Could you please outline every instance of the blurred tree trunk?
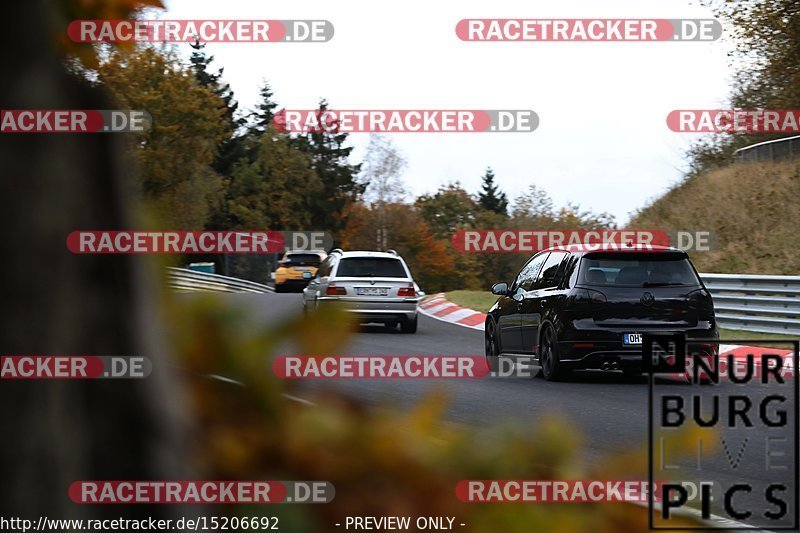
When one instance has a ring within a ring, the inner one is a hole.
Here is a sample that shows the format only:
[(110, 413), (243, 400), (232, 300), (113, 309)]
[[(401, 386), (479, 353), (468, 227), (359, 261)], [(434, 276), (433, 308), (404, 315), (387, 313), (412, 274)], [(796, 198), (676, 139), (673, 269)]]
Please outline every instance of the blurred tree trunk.
[[(67, 495), (68, 485), (77, 480), (106, 479), (178, 479), (186, 477), (183, 417), (167, 377), (154, 288), (156, 271), (147, 271), (144, 259), (131, 256), (72, 255), (65, 246), (66, 236), (75, 229), (132, 229), (132, 200), (136, 195), (122, 158), (122, 138), (111, 134), (0, 134), (0, 212), (3, 220), (0, 256), (3, 264), (2, 355), (30, 354), (146, 355), (155, 365), (151, 377), (143, 380), (45, 381), (0, 381), (0, 516), (33, 519), (42, 514), (51, 518), (165, 516), (186, 511), (175, 506), (84, 506), (72, 504)], [(70, 77), (58, 60), (48, 22), (55, 19), (56, 2), (25, 0), (5, 4), (1, 54), (4, 74), (0, 87), (0, 109), (107, 109), (112, 107), (101, 93)]]

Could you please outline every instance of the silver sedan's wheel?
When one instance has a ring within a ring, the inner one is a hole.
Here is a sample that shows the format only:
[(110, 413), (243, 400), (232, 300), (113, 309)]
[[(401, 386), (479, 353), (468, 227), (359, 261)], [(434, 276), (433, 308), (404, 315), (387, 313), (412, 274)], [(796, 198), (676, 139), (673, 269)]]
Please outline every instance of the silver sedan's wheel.
[(414, 318), (410, 320), (406, 319), (400, 322), (401, 333), (405, 333), (410, 334), (416, 333), (418, 326), (418, 317), (414, 315)]

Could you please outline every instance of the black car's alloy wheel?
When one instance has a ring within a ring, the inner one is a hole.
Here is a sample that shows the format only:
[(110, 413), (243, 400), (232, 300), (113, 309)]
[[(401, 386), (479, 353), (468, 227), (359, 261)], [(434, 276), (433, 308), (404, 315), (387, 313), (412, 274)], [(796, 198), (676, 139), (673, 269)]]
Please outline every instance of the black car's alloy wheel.
[(551, 327), (546, 327), (542, 333), (539, 349), (539, 363), (541, 367), (543, 377), (549, 381), (556, 381), (563, 378), (566, 372), (559, 360), (557, 345), (557, 340)]
[(499, 352), (496, 335), (496, 328), (493, 320), (487, 320), (485, 327), (485, 355), (490, 371), (497, 371), (499, 362), (498, 360)]

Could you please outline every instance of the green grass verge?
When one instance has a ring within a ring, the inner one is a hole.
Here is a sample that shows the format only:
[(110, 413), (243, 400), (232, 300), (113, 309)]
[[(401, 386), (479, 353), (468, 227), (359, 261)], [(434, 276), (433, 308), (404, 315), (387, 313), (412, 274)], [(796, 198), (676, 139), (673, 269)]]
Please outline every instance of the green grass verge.
[(462, 290), (458, 290), (445, 293), (446, 298), (451, 302), (463, 307), (486, 313), (493, 304), (497, 300), (498, 296), (492, 294), (488, 291)]
[[(488, 291), (462, 290), (458, 290), (445, 293), (446, 298), (450, 301), (460, 306), (484, 313), (493, 305), (498, 296), (492, 294)], [(732, 341), (743, 339), (757, 340), (759, 339), (794, 340), (798, 339), (798, 336), (752, 332), (736, 330), (720, 329), (720, 338)], [(771, 347), (778, 347), (773, 344), (761, 344), (762, 346)], [(757, 342), (752, 344), (759, 345)]]

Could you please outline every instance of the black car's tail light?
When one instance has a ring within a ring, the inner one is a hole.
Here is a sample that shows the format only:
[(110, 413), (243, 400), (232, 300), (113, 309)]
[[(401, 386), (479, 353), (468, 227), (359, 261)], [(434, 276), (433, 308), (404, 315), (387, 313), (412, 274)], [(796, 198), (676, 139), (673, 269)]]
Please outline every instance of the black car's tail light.
[(710, 297), (709, 293), (704, 289), (698, 289), (696, 290), (691, 292), (686, 296), (689, 298), (697, 298), (695, 299)]
[(592, 305), (598, 305), (605, 304), (607, 301), (605, 294), (599, 291), (588, 289), (577, 289), (575, 296), (576, 302), (581, 303)]
[(593, 304), (603, 304), (607, 302), (607, 298), (603, 292), (587, 289), (590, 299)]
[(704, 289), (699, 289), (689, 293), (687, 296), (687, 301), (694, 307), (702, 311), (710, 313), (714, 313), (713, 301), (709, 293)]

